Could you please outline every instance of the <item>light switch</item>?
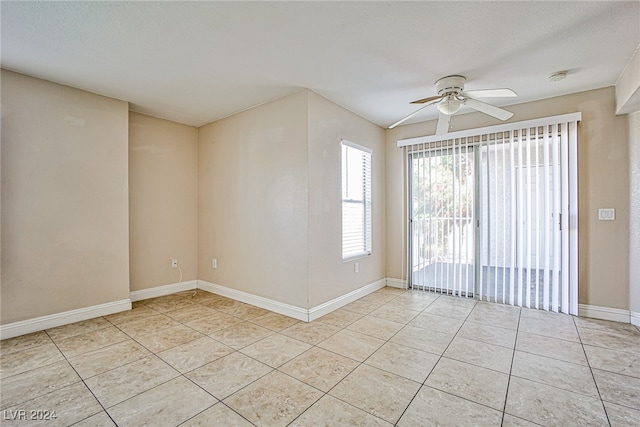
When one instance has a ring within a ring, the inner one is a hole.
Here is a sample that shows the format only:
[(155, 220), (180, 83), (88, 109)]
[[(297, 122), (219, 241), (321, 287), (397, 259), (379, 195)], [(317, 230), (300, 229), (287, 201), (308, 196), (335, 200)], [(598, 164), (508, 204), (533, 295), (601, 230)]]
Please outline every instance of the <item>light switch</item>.
[(598, 219), (601, 221), (611, 221), (615, 220), (615, 209), (613, 208), (600, 208), (598, 211)]

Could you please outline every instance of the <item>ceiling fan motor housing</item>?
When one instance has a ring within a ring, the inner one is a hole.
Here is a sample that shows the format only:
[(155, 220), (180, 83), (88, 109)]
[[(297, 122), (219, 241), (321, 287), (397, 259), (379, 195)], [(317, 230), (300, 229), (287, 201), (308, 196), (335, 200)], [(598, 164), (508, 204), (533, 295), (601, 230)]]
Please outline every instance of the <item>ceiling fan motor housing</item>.
[(452, 75), (440, 79), (435, 82), (435, 85), (437, 93), (442, 96), (451, 93), (459, 94), (464, 90), (465, 77), (457, 75)]

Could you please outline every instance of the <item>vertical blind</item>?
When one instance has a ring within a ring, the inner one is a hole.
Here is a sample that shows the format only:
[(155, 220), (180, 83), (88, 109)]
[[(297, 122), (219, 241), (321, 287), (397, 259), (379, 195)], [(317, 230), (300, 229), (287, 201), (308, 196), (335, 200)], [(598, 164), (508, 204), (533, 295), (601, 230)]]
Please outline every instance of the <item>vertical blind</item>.
[(409, 226), (409, 281), (413, 287), (428, 289), (508, 304), (576, 314), (578, 309), (577, 296), (577, 124), (581, 119), (580, 112), (567, 115), (453, 133), (441, 136), (424, 137), (398, 141), (398, 147), (404, 147), (409, 162), (407, 179)]
[(371, 163), (372, 151), (365, 147), (343, 140), (342, 145), (342, 255), (344, 260), (370, 254), (371, 250), (372, 223), (371, 218)]

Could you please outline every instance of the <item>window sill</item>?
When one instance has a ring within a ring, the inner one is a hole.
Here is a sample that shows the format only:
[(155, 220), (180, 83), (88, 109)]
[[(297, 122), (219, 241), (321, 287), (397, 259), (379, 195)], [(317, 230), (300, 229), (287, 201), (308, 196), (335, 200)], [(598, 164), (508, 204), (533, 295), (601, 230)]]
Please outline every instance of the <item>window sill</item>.
[(355, 254), (343, 259), (343, 263), (345, 263), (359, 259), (364, 258), (371, 256), (371, 252), (363, 252), (361, 253)]

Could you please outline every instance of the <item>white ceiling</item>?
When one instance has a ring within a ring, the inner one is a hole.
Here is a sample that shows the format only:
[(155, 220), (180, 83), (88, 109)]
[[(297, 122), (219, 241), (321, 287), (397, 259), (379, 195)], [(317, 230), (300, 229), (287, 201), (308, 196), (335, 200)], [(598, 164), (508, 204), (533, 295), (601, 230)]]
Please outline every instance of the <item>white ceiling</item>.
[[(417, 108), (408, 102), (435, 94), (434, 81), (447, 75), (461, 74), (467, 77), (466, 89), (508, 87), (518, 92), (518, 99), (488, 99), (496, 105), (507, 105), (613, 85), (640, 44), (640, 2), (397, 2), (24, 2), (1, 1), (1, 64), (4, 68), (130, 102), (132, 110), (192, 125), (202, 125), (307, 87), (384, 128)], [(560, 70), (568, 70), (567, 79), (550, 84), (546, 76)], [(406, 123), (435, 118), (435, 108), (429, 108)]]

